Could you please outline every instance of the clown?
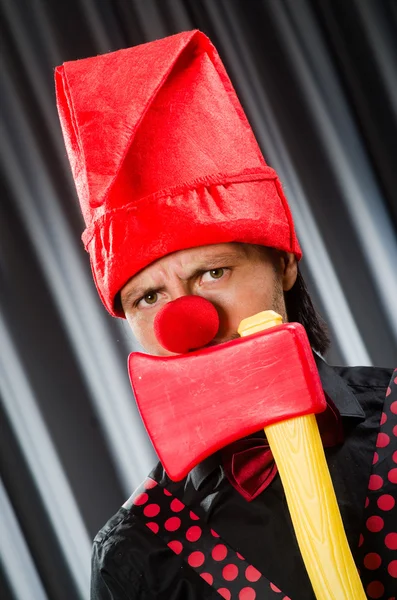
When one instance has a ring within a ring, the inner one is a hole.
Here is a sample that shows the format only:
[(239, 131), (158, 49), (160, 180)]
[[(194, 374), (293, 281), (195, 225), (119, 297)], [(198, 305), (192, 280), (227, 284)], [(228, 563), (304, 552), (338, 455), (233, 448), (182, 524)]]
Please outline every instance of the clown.
[[(65, 64), (56, 70), (57, 102), (66, 145), (86, 225), (83, 237), (100, 297), (110, 314), (127, 319), (136, 338), (149, 354), (170, 355), (155, 335), (155, 316), (169, 303), (186, 296), (200, 296), (216, 307), (220, 325), (209, 345), (218, 345), (235, 338), (240, 320), (270, 308), (287, 320), (304, 324), (315, 356), (328, 408), (319, 418), (319, 425), (349, 544), (370, 598), (390, 597), (395, 570), (391, 556), (394, 542), (392, 529), (394, 505), (390, 444), (381, 463), (390, 467), (384, 474), (375, 473), (372, 466), (378, 433), (389, 436), (393, 413), (391, 402), (384, 400), (391, 373), (385, 369), (331, 368), (318, 356), (327, 349), (328, 341), (324, 325), (315, 313), (298, 267), (301, 252), (288, 205), (276, 173), (266, 164), (218, 54), (204, 33), (192, 31), (110, 54)], [(307, 599), (314, 597), (292, 529), (279, 476), (264, 435), (258, 433), (199, 463), (181, 482), (171, 482), (159, 462), (149, 478), (96, 536), (93, 549), (92, 600), (238, 598), (242, 600), (282, 598)], [(383, 514), (383, 540), (375, 539), (375, 530), (359, 541), (365, 525), (379, 507), (383, 496), (392, 498)], [(380, 495), (366, 506), (367, 489)], [(383, 554), (376, 569), (367, 555), (378, 555)], [(374, 490), (373, 477), (381, 477), (384, 485)], [(390, 418), (379, 420), (383, 411), (390, 410)]]

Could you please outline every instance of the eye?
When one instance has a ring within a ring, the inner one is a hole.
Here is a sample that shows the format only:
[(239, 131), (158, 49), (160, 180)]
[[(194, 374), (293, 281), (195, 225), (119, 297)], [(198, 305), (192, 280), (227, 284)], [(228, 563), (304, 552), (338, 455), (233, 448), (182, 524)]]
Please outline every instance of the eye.
[(139, 303), (144, 302), (148, 305), (152, 305), (156, 303), (158, 299), (158, 293), (156, 292), (150, 292), (143, 296), (139, 302)]
[(210, 277), (214, 279), (219, 279), (223, 276), (224, 272), (224, 269), (222, 268), (217, 268), (209, 271)]
[(225, 274), (226, 270), (226, 268), (220, 267), (221, 268), (217, 268), (209, 270), (203, 273), (201, 279), (201, 283), (206, 283), (214, 280), (218, 280), (222, 278)]

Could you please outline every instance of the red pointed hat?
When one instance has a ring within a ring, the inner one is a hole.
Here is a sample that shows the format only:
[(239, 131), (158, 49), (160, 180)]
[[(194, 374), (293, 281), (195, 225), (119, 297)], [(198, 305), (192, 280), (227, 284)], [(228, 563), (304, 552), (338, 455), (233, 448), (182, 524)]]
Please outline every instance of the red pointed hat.
[(264, 245), (294, 253), (299, 259), (301, 254), (289, 208), (275, 171), (266, 165), (252, 131), (218, 54), (208, 38), (200, 31), (190, 31), (131, 48), (91, 58), (65, 63), (55, 72), (57, 104), (66, 146), (86, 226), (82, 239), (89, 254), (95, 281), (103, 303), (112, 315), (122, 316), (114, 305), (116, 295), (132, 276), (157, 259), (181, 249), (226, 242), (241, 242)]

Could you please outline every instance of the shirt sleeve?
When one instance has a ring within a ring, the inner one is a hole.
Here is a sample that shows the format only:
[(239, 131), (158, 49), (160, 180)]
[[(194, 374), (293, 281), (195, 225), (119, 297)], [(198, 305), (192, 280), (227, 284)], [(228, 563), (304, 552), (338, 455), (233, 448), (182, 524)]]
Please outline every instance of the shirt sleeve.
[(128, 590), (117, 581), (117, 575), (110, 572), (103, 560), (101, 547), (94, 543), (92, 552), (91, 569), (91, 579), (90, 600), (142, 600), (146, 599), (140, 590), (139, 582), (131, 580)]

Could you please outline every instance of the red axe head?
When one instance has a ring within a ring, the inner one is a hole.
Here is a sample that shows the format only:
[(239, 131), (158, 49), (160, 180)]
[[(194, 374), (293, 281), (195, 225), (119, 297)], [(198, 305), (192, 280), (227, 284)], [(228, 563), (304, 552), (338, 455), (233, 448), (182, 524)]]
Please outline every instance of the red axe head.
[[(175, 481), (182, 479), (194, 466), (219, 449), (270, 424), (296, 416), (311, 414), (323, 411), (326, 405), (316, 366), (305, 330), (299, 323), (288, 323), (239, 339), (219, 345), (172, 357), (158, 357), (137, 353), (130, 354), (128, 362), (130, 379), (142, 418), (155, 449), (168, 475)], [(183, 330), (183, 319), (194, 320), (194, 315), (186, 311), (180, 313), (179, 329)], [(161, 317), (157, 317), (161, 340), (168, 337), (167, 326), (161, 331)], [(182, 307), (183, 301), (192, 302), (187, 298), (177, 300)]]

